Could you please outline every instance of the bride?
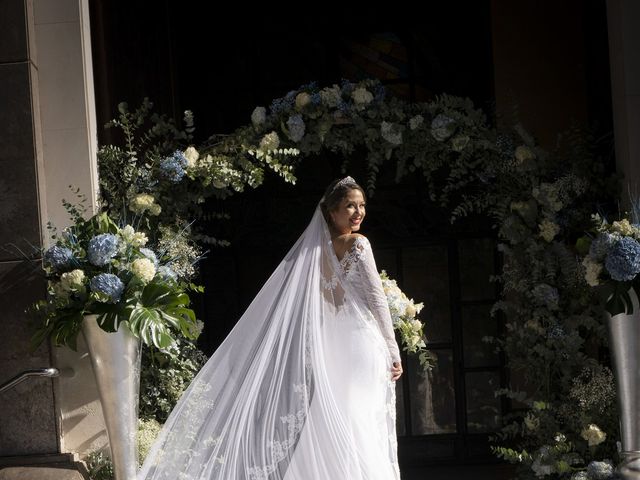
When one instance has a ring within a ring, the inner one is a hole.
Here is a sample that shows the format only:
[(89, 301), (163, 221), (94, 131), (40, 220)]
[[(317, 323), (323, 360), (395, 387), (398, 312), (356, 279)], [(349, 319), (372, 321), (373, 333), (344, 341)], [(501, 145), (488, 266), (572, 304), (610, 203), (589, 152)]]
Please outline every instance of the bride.
[(220, 480), (399, 480), (395, 423), (395, 382), (402, 373), (399, 350), (394, 336), (389, 310), (370, 244), (366, 237), (357, 233), (365, 216), (365, 193), (351, 176), (332, 182), (319, 203), (308, 226), (266, 282), (231, 332), (195, 378), (172, 412), (138, 474), (138, 480), (214, 479)]

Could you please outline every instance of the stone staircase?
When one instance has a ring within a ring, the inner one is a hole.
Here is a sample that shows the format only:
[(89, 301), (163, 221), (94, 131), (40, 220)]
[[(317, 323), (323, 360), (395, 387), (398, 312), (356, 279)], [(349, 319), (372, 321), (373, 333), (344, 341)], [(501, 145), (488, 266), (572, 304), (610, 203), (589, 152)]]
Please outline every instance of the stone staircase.
[(88, 476), (82, 464), (77, 463), (72, 454), (53, 454), (49, 455), (26, 456), (6, 457), (0, 457), (0, 480), (88, 480)]

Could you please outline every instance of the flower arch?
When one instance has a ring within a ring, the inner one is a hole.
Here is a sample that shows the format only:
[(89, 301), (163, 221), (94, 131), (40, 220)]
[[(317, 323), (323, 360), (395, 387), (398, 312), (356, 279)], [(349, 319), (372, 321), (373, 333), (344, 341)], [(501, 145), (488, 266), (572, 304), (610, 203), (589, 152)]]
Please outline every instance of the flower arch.
[[(106, 146), (100, 152), (101, 188), (105, 207), (112, 211), (146, 211), (164, 228), (204, 214), (200, 206), (209, 195), (223, 199), (248, 187), (258, 187), (269, 170), (287, 182), (296, 183), (295, 169), (303, 168), (305, 157), (325, 151), (340, 153), (346, 165), (351, 154), (360, 149), (365, 151), (368, 193), (374, 194), (377, 177), (384, 164), (395, 169), (396, 182), (410, 174), (422, 174), (428, 186), (430, 198), (451, 211), (451, 222), (472, 212), (483, 213), (498, 232), (504, 267), (501, 274), (492, 279), (501, 283), (504, 294), (491, 311), (505, 315), (505, 336), (486, 340), (505, 353), (510, 370), (521, 379), (522, 389), (509, 384), (496, 393), (523, 403), (529, 410), (506, 418), (497, 443), (507, 443), (508, 447), (495, 447), (495, 454), (522, 465), (524, 474), (531, 476), (544, 465), (552, 465), (550, 472), (563, 477), (562, 463), (579, 465), (614, 454), (617, 422), (613, 405), (600, 414), (580, 400), (580, 391), (596, 391), (606, 398), (608, 368), (599, 361), (597, 348), (607, 342), (597, 305), (584, 277), (585, 272), (576, 255), (584, 251), (576, 240), (590, 227), (589, 218), (595, 206), (617, 196), (617, 178), (607, 170), (608, 159), (598, 154), (598, 143), (588, 132), (575, 128), (563, 134), (558, 149), (547, 153), (520, 124), (495, 129), (470, 100), (444, 94), (427, 103), (410, 103), (388, 95), (380, 81), (368, 80), (321, 87), (313, 82), (253, 110), (250, 123), (227, 135), (213, 135), (204, 145), (193, 146), (193, 116), (186, 111), (183, 130), (164, 117), (152, 114), (149, 101), (133, 112), (121, 103), (119, 117), (109, 124), (124, 131), (124, 147)], [(609, 432), (609, 441), (597, 450), (589, 449), (581, 429), (591, 419)], [(224, 246), (225, 241), (200, 234), (193, 238)]]

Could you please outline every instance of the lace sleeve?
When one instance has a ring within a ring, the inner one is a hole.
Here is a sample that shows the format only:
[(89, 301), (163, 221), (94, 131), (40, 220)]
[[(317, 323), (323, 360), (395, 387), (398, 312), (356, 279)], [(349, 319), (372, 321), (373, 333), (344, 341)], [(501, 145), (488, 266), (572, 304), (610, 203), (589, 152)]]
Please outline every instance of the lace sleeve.
[(361, 252), (361, 256), (357, 264), (361, 275), (363, 286), (368, 304), (378, 324), (389, 350), (393, 362), (401, 362), (400, 355), (393, 328), (391, 316), (386, 295), (384, 292), (382, 284), (377, 268), (370, 243), (366, 237), (358, 237), (360, 240), (358, 247)]

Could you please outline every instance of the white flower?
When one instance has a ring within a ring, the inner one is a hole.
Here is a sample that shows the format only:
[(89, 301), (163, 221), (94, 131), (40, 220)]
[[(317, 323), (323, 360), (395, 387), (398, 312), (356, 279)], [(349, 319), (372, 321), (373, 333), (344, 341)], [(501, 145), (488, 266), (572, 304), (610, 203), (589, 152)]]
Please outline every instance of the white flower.
[(410, 323), (412, 328), (417, 332), (419, 332), (423, 326), (422, 322), (416, 319), (410, 321)]
[(187, 166), (188, 168), (192, 168), (196, 166), (197, 161), (199, 158), (199, 153), (193, 146), (189, 146), (184, 152), (184, 156), (187, 160)]
[(417, 311), (415, 307), (412, 303), (409, 303), (406, 308), (405, 311), (405, 315), (411, 318), (415, 317)]
[(84, 271), (80, 269), (75, 269), (70, 272), (62, 273), (60, 280), (60, 288), (64, 291), (72, 291), (82, 289), (85, 277)]
[(594, 424), (590, 424), (589, 426), (582, 430), (581, 435), (586, 441), (587, 439), (589, 447), (598, 445), (605, 441), (606, 437), (606, 433), (602, 432), (598, 426)]
[(358, 87), (353, 91), (351, 95), (353, 99), (357, 109), (360, 110), (364, 109), (369, 103), (371, 103), (374, 97), (366, 88), (362, 87)]
[(252, 123), (256, 129), (257, 128), (260, 127), (265, 122), (266, 118), (266, 108), (261, 106), (257, 106), (253, 111), (251, 115), (251, 119)]
[(135, 196), (130, 202), (130, 210), (137, 214), (141, 214), (147, 211), (152, 215), (157, 215), (161, 212), (161, 207), (155, 203), (155, 199), (152, 195), (143, 193)]
[(583, 259), (582, 264), (585, 268), (585, 274), (584, 276), (587, 284), (593, 287), (600, 285), (599, 277), (603, 269), (603, 265), (593, 260), (589, 255)]
[(546, 242), (551, 242), (554, 238), (560, 231), (560, 227), (554, 222), (548, 219), (544, 219), (540, 225), (539, 223), (540, 235)]
[(277, 132), (273, 131), (265, 135), (264, 135), (260, 142), (259, 150), (263, 152), (271, 151), (273, 150), (277, 150), (280, 144), (279, 136), (278, 136)]
[(296, 96), (295, 103), (296, 109), (299, 111), (303, 110), (311, 101), (311, 96), (306, 92), (301, 92)]
[(140, 278), (145, 284), (152, 280), (155, 275), (156, 271), (155, 267), (152, 261), (147, 258), (143, 258), (141, 259), (137, 259), (133, 262), (131, 270), (136, 277)]
[(135, 247), (142, 247), (147, 243), (148, 239), (144, 232), (136, 232), (131, 225), (127, 225), (120, 230), (120, 235), (125, 242)]
[(461, 152), (468, 145), (469, 141), (470, 140), (468, 136), (464, 135), (465, 136), (457, 136), (452, 139), (452, 149), (457, 152)]
[(631, 225), (628, 219), (624, 219), (620, 221), (614, 221), (611, 226), (611, 230), (619, 233), (625, 236), (635, 236), (637, 233), (637, 228)]
[(526, 428), (530, 431), (534, 431), (538, 429), (540, 422), (539, 418), (534, 415), (530, 412), (528, 412), (524, 419), (524, 423)]
[(394, 145), (398, 145), (402, 144), (402, 133), (395, 124), (389, 122), (383, 121), (381, 124), (381, 136), (388, 142)]
[(532, 160), (536, 158), (535, 153), (527, 146), (521, 145), (516, 148), (515, 153), (515, 157), (519, 164), (521, 164), (528, 160)]
[(321, 90), (320, 93), (321, 100), (324, 105), (330, 108), (335, 108), (340, 104), (341, 98), (341, 90), (339, 86), (334, 84), (332, 87), (328, 87)]
[(531, 466), (532, 469), (535, 473), (537, 477), (543, 477), (552, 474), (554, 470), (552, 465), (545, 465), (541, 463), (539, 459), (536, 459)]
[(425, 118), (421, 115), (416, 115), (409, 120), (409, 126), (410, 130), (414, 130), (416, 129), (423, 124)]

